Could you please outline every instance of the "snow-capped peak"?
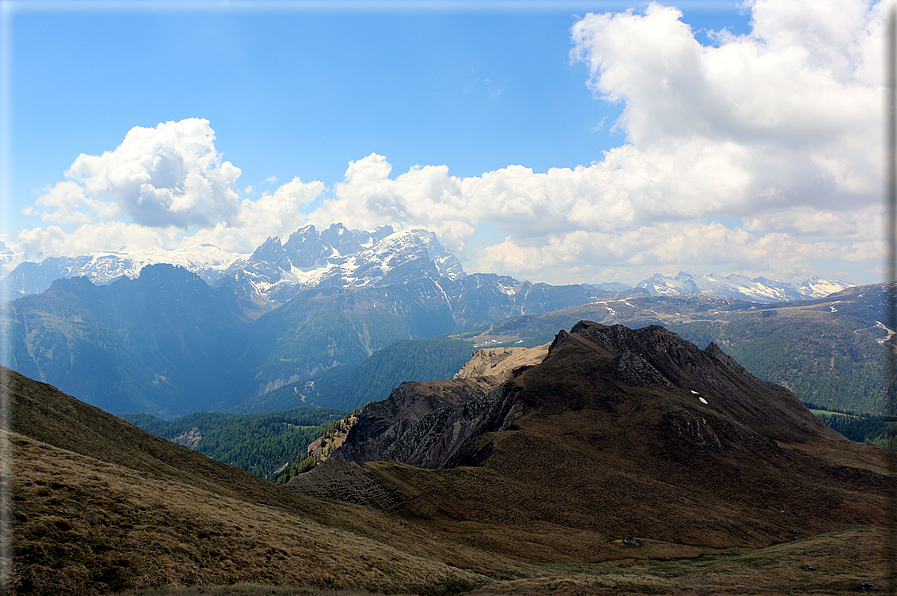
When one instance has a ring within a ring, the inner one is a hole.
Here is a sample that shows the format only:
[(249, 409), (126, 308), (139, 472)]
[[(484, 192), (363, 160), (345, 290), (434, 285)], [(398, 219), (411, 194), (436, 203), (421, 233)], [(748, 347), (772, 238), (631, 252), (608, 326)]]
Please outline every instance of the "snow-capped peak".
[(389, 226), (383, 226), (372, 231), (349, 230), (340, 224), (334, 224), (319, 233), (313, 226), (307, 226), (293, 233), (284, 244), (277, 238), (271, 238), (258, 248), (246, 262), (237, 262), (225, 275), (221, 283), (242, 287), (241, 291), (253, 296), (253, 300), (285, 301), (302, 289), (324, 285), (346, 287), (364, 287), (406, 283), (421, 278), (454, 280), (466, 276), (458, 259), (441, 245), (433, 232), (419, 229), (396, 232)]
[(153, 248), (141, 251), (97, 251), (73, 257), (50, 257), (38, 263), (32, 262), (20, 262), (4, 280), (12, 297), (42, 292), (56, 279), (84, 276), (96, 284), (106, 284), (120, 277), (136, 278), (145, 266), (164, 263), (180, 266), (198, 275), (211, 284), (229, 267), (237, 261), (244, 259), (249, 255), (228, 252), (210, 244), (199, 244), (174, 249)]
[(737, 274), (732, 274), (724, 277), (716, 274), (702, 275), (694, 275), (680, 271), (674, 278), (659, 274), (640, 282), (636, 286), (645, 288), (650, 295), (662, 295), (705, 294), (739, 299), (757, 302), (771, 302), (807, 299), (822, 297), (850, 286), (843, 282), (823, 280), (815, 276), (800, 284), (771, 280), (763, 277), (751, 278)]

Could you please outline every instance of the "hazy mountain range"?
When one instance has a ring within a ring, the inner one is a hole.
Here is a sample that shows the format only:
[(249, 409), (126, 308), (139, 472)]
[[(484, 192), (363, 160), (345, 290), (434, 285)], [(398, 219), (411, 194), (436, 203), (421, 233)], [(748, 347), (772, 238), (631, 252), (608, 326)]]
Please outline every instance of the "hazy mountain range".
[[(349, 230), (340, 224), (334, 224), (321, 232), (311, 225), (294, 232), (285, 242), (276, 237), (269, 238), (250, 255), (226, 252), (208, 244), (169, 250), (159, 249), (137, 252), (99, 252), (71, 257), (51, 257), (39, 262), (22, 262), (2, 280), (12, 298), (43, 292), (56, 279), (83, 276), (98, 284), (106, 284), (122, 276), (135, 279), (144, 266), (165, 263), (184, 267), (214, 286), (221, 285), (229, 288), (256, 311), (260, 312), (287, 301), (303, 289), (318, 287), (365, 287), (389, 285), (425, 275), (435, 280), (443, 278), (456, 282), (466, 276), (458, 259), (442, 246), (432, 232), (422, 230), (394, 233), (391, 227), (383, 226), (372, 231)], [(636, 284), (650, 295), (676, 295), (700, 293), (763, 302), (819, 298), (849, 286), (843, 282), (811, 278), (799, 284), (741, 276), (695, 275), (681, 272), (674, 277), (657, 274)], [(598, 292), (618, 292), (634, 289), (625, 283), (610, 282), (585, 285)], [(522, 283), (507, 277), (502, 277), (505, 291)], [(416, 265), (428, 260), (433, 267), (425, 271)]]
[[(363, 233), (335, 225), (321, 232), (306, 226), (283, 243), (272, 238), (247, 258), (232, 260), (212, 285), (183, 265), (157, 264), (144, 267), (134, 280), (124, 273), (99, 286), (85, 277), (55, 279), (46, 291), (21, 297), (0, 307), (8, 331), (2, 364), (57, 387), (114, 413), (143, 412), (172, 416), (201, 410), (260, 411), (312, 405), (351, 408), (382, 397), (398, 381), (425, 379), (401, 376), (404, 370), (434, 371), (432, 367), (386, 366), (383, 375), (360, 385), (370, 392), (342, 391), (358, 366), (399, 341), (436, 337), (474, 330), (472, 343), (531, 342), (568, 324), (532, 330), (526, 318), (591, 304), (590, 319), (638, 326), (657, 322), (673, 327), (716, 304), (718, 313), (680, 332), (700, 342), (714, 341), (734, 352), (752, 338), (775, 337), (780, 343), (750, 364), (752, 371), (796, 387), (788, 372), (775, 376), (767, 366), (793, 349), (787, 337), (797, 338), (799, 347), (824, 351), (812, 358), (818, 375), (830, 375), (848, 366), (873, 368), (884, 349), (867, 333), (848, 333), (860, 328), (881, 334), (879, 305), (858, 310), (864, 318), (844, 323), (854, 327), (833, 333), (832, 322), (842, 320), (843, 312), (807, 323), (807, 312), (796, 309), (799, 324), (770, 337), (766, 330), (781, 319), (747, 316), (751, 333), (730, 334), (732, 313), (789, 304), (746, 302), (731, 298), (654, 296), (663, 280), (656, 275), (651, 286), (608, 292), (587, 284), (556, 286), (526, 282), (492, 274), (464, 274), (459, 262), (426, 230), (393, 233), (388, 227)], [(877, 386), (848, 387), (829, 382), (814, 394), (798, 391), (801, 399), (834, 407), (861, 403), (874, 410), (879, 390)], [(183, 264), (208, 270), (230, 260), (209, 246), (203, 259), (181, 255)], [(518, 328), (512, 339), (491, 337), (483, 328), (507, 319), (502, 329)], [(827, 369), (822, 364), (834, 336), (839, 338), (835, 353), (846, 356)], [(87, 259), (81, 272), (96, 271), (103, 259)], [(106, 278), (126, 269), (106, 263)], [(688, 279), (681, 273), (676, 282), (684, 289)], [(801, 328), (818, 331), (786, 335)], [(766, 297), (783, 295), (770, 289)]]

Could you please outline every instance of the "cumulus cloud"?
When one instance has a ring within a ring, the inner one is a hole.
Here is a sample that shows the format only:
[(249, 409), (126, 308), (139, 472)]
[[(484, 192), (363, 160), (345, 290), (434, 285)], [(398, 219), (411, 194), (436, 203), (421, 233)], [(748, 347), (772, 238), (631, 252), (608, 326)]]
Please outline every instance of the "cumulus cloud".
[[(880, 127), (881, 98), (880, 75), (860, 68), (880, 53), (880, 13), (863, 2), (758, 1), (752, 2), (753, 30), (749, 35), (731, 38), (717, 47), (701, 46), (677, 9), (651, 4), (643, 16), (632, 12), (587, 16), (574, 25), (572, 58), (587, 63), (591, 72), (590, 87), (605, 100), (626, 103), (618, 124), (641, 151), (673, 139), (702, 139), (709, 143), (736, 143), (750, 152), (752, 172), (760, 175), (766, 166), (779, 164), (768, 176), (758, 176), (753, 193), (775, 180), (789, 183), (782, 190), (797, 195), (805, 190), (800, 180), (832, 177), (828, 193), (861, 193), (868, 202), (880, 188)], [(850, 182), (835, 171), (856, 173)]]
[(136, 224), (151, 227), (174, 227), (205, 226), (233, 216), (238, 195), (235, 184), (241, 170), (224, 160), (214, 147), (215, 135), (207, 120), (192, 118), (174, 122), (160, 123), (156, 128), (133, 127), (118, 148), (98, 156), (80, 154), (66, 174), (69, 182), (60, 183), (69, 186), (74, 182), (82, 186), (85, 194), (113, 205)]
[[(78, 254), (98, 250), (140, 249), (203, 242), (215, 243), (225, 250), (248, 252), (271, 235), (287, 235), (305, 223), (305, 217), (300, 210), (325, 190), (321, 182), (303, 183), (298, 177), (271, 192), (266, 192), (256, 199), (241, 196), (236, 185), (241, 170), (224, 159), (214, 146), (215, 133), (206, 119), (193, 118), (174, 122), (164, 122), (153, 128), (133, 127), (117, 148), (99, 155), (80, 154), (65, 174), (66, 179), (45, 190), (34, 204), (22, 210), (25, 215), (38, 216), (50, 226), (20, 231), (14, 248), (25, 259)], [(72, 232), (63, 228), (77, 225)], [(271, 176), (264, 183), (276, 181)]]
[[(469, 255), (468, 267), (560, 281), (557, 271), (598, 274), (611, 267), (662, 266), (735, 270), (782, 277), (811, 273), (810, 260), (875, 260), (881, 228), (881, 92), (880, 69), (882, 7), (868, 2), (754, 0), (748, 4), (753, 16), (751, 34), (739, 36), (718, 32), (716, 45), (701, 45), (678, 9), (652, 4), (643, 12), (589, 14), (573, 25), (571, 59), (589, 65), (589, 85), (598, 99), (625, 105), (615, 128), (625, 131), (627, 143), (606, 152), (599, 161), (571, 169), (556, 168), (540, 174), (518, 164), (466, 179), (453, 178), (445, 167), (418, 167), (389, 180), (391, 167), (383, 156), (372, 155), (349, 165), (345, 180), (315, 217), (415, 226), (492, 223), (506, 240)], [(459, 228), (458, 247), (471, 237), (471, 228)], [(744, 221), (735, 229), (714, 221)]]
[(114, 217), (119, 213), (116, 205), (89, 198), (82, 186), (72, 181), (64, 181), (46, 189), (44, 194), (36, 201), (36, 207), (43, 208), (43, 212), (31, 206), (26, 207), (23, 211), (26, 215), (40, 215), (42, 221), (66, 224), (82, 224), (94, 221), (95, 216), (102, 218)]
[(334, 186), (333, 197), (323, 202), (322, 206), (309, 215), (309, 222), (324, 227), (334, 222), (341, 222), (349, 228), (369, 229), (389, 223), (399, 229), (422, 227), (434, 231), (452, 250), (462, 250), (467, 240), (473, 235), (475, 220), (471, 221), (470, 206), (461, 192), (462, 179), (449, 175), (448, 166), (416, 166), (393, 179), (389, 178), (392, 168), (383, 155), (373, 154), (349, 163), (344, 180)]
[[(395, 176), (387, 157), (374, 153), (349, 163), (343, 180), (327, 190), (321, 182), (295, 179), (255, 199), (240, 195), (235, 183), (241, 172), (214, 149), (214, 133), (206, 120), (194, 119), (131, 130), (118, 148), (99, 156), (80, 155), (66, 174), (66, 180), (47, 190), (27, 212), (55, 225), (21, 233), (18, 246), (45, 253), (86, 246), (86, 230), (98, 230), (104, 222), (119, 222), (109, 229), (139, 233), (145, 242), (211, 242), (229, 250), (249, 250), (272, 234), (283, 237), (308, 222), (324, 227), (336, 221), (355, 229), (390, 224), (399, 229), (428, 227), (462, 258), (468, 270), (493, 271), (547, 282), (638, 280), (638, 276), (682, 268), (697, 272), (735, 272), (794, 280), (815, 273), (812, 263), (870, 263), (879, 259), (881, 222), (881, 53), (883, 4), (859, 0), (751, 0), (752, 32), (742, 36), (717, 31), (713, 45), (701, 45), (678, 9), (651, 3), (646, 10), (586, 15), (571, 28), (571, 59), (588, 65), (588, 85), (598, 101), (617, 102), (624, 106), (615, 128), (625, 133), (626, 142), (599, 155), (594, 163), (539, 172), (516, 164), (467, 179), (451, 175), (447, 165), (416, 166)], [(482, 240), (485, 228), (501, 239)], [(61, 231), (63, 225), (80, 226), (73, 234)]]
[(298, 176), (278, 188), (272, 193), (265, 193), (255, 201), (247, 198), (241, 201), (231, 224), (220, 222), (213, 227), (205, 228), (183, 240), (179, 245), (184, 246), (191, 244), (206, 243), (213, 244), (225, 250), (239, 252), (250, 252), (269, 237), (274, 236), (285, 238), (307, 223), (307, 216), (301, 211), (305, 206), (317, 198), (325, 189), (324, 184), (318, 181), (303, 183)]

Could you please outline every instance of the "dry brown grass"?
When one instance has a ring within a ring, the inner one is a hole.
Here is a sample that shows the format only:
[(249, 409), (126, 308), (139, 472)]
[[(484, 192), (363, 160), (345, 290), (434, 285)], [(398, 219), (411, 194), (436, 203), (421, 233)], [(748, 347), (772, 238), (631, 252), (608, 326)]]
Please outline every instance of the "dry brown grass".
[(722, 594), (733, 595), (840, 594), (862, 592), (862, 586), (876, 586), (882, 593), (888, 588), (889, 566), (884, 557), (883, 546), (886, 536), (884, 531), (870, 528), (854, 528), (759, 549), (746, 549), (726, 554), (704, 555), (692, 558), (664, 560), (627, 559), (582, 566), (544, 566), (537, 576), (510, 581), (496, 582), (472, 592), (480, 596), (513, 594), (526, 595), (553, 594), (562, 595), (585, 594)]
[(118, 596), (376, 596), (384, 594), (358, 590), (336, 590), (312, 587), (278, 586), (242, 582), (229, 586), (198, 586), (170, 587), (130, 590), (118, 593)]
[[(380, 535), (382, 542), (344, 528), (325, 525), (302, 513), (218, 494), (72, 453), (19, 435), (12, 435), (15, 458), (14, 481), (14, 593), (87, 594), (136, 588), (245, 582), (385, 591), (438, 593), (453, 582), (464, 581), (480, 584), (487, 580), (483, 575), (454, 567), (428, 555), (439, 551), (449, 558), (468, 559), (480, 556), (372, 510), (321, 502), (319, 507), (338, 509), (350, 526), (356, 524), (369, 534)], [(387, 543), (398, 534), (404, 539)]]
[[(254, 596), (262, 594), (454, 594), (479, 590), (479, 594), (722, 594), (845, 593), (867, 583), (883, 586), (888, 571), (883, 560), (884, 530), (855, 525), (876, 525), (883, 516), (881, 482), (855, 468), (845, 470), (831, 464), (850, 461), (856, 468), (881, 451), (841, 451), (819, 454), (789, 448), (776, 452), (776, 464), (759, 471), (735, 461), (723, 468), (733, 478), (703, 466), (708, 456), (659, 469), (644, 430), (631, 425), (609, 442), (613, 429), (596, 408), (584, 407), (521, 420), (519, 430), (485, 436), (494, 452), (482, 467), (429, 471), (381, 461), (365, 467), (403, 501), (396, 516), (363, 506), (306, 497), (157, 438), (41, 384), (12, 375), (14, 396), (13, 471), (13, 593)], [(612, 542), (632, 533), (641, 541), (638, 547), (623, 547)], [(800, 541), (790, 541), (792, 528), (800, 530)], [(844, 485), (836, 490), (823, 485), (829, 481)]]
[[(889, 568), (880, 548), (886, 536), (880, 529), (852, 528), (793, 542), (785, 543), (761, 549), (738, 549), (723, 553), (697, 555), (689, 558), (661, 559), (628, 558), (585, 565), (542, 564), (522, 566), (517, 569), (518, 577), (494, 581), (469, 593), (481, 596), (555, 594), (559, 596), (594, 594), (632, 595), (643, 594), (719, 594), (734, 595), (825, 594), (838, 595), (868, 591), (861, 586), (874, 586), (883, 592), (887, 590)], [(122, 592), (119, 596), (294, 596), (368, 596), (370, 592), (249, 584), (231, 586), (175, 587)], [(471, 587), (458, 581), (454, 586), (460, 594)]]

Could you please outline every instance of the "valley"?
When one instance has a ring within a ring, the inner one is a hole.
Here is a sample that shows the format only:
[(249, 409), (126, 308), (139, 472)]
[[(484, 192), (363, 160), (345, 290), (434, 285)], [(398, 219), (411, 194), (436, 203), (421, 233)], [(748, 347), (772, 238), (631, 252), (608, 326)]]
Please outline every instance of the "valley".
[[(338, 458), (345, 445), (321, 466), (280, 487), (150, 434), (47, 386), (5, 369), (2, 390), (12, 398), (13, 425), (8, 436), (14, 454), (13, 593), (234, 594), (398, 593), (457, 594), (695, 593), (777, 594), (795, 591), (836, 594), (886, 584), (887, 457), (884, 449), (850, 443), (817, 421), (787, 390), (759, 382), (714, 347), (701, 350), (656, 326), (636, 332), (588, 323), (557, 335), (546, 358), (546, 349), (506, 351), (498, 360), (474, 362), (454, 381), (406, 384), (407, 405), (390, 411), (399, 432), (392, 454), (423, 453), (432, 437), (445, 446), (446, 462), (424, 469), (395, 458), (353, 462)], [(372, 440), (387, 427), (365, 423)], [(453, 423), (431, 425), (454, 412), (462, 416)], [(431, 406), (419, 410), (417, 395), (429, 396)], [(454, 450), (444, 437), (462, 437)], [(461, 428), (442, 436), (438, 428)], [(637, 547), (620, 543), (631, 536)]]
[[(808, 411), (804, 404), (826, 411), (829, 423), (875, 443), (885, 396), (880, 367), (894, 335), (880, 323), (889, 288), (882, 284), (847, 288), (809, 279), (804, 289), (737, 277), (657, 276), (637, 288), (536, 284), (486, 273), (466, 274), (430, 232), (352, 231), (336, 225), (325, 231), (299, 229), (285, 244), (274, 238), (242, 259), (210, 254), (204, 274), (161, 262), (99, 284), (82, 277), (56, 278), (47, 289), (0, 305), (6, 341), (2, 391), (11, 399), (13, 593), (142, 594), (231, 593), (238, 585), (248, 593), (380, 593), (455, 594), (693, 593), (774, 594), (797, 590), (834, 594), (886, 584), (891, 572), (882, 549), (887, 537), (888, 452), (879, 446), (849, 442)], [(730, 295), (678, 294), (691, 288)], [(320, 433), (339, 439), (322, 447)], [(821, 288), (835, 293), (807, 297)]]

